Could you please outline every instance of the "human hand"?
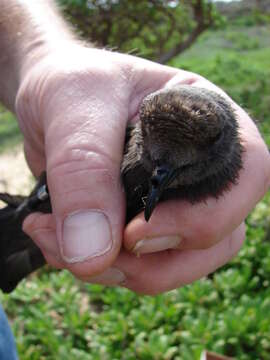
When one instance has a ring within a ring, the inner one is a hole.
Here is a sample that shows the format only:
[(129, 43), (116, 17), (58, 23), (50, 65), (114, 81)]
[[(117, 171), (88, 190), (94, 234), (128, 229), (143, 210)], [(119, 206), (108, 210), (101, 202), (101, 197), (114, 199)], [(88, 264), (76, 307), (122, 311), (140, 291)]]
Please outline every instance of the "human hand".
[[(158, 206), (149, 223), (144, 222), (143, 215), (139, 215), (124, 228), (125, 201), (121, 185), (120, 172), (126, 124), (128, 120), (136, 119), (139, 105), (146, 95), (158, 89), (173, 83), (185, 83), (221, 91), (204, 79), (194, 74), (159, 65), (134, 57), (72, 45), (48, 56), (33, 67), (26, 68), (25, 76), (17, 97), (16, 107), (20, 125), (25, 137), (25, 152), (30, 167), (36, 176), (46, 167), (54, 215), (33, 214), (24, 222), (24, 229), (41, 248), (48, 262), (54, 266), (68, 269), (76, 276), (85, 281), (113, 284), (121, 284), (135, 291), (150, 294), (169, 290), (193, 281), (211, 272), (231, 259), (240, 248), (244, 238), (244, 218), (268, 188), (270, 179), (270, 161), (268, 152), (254, 124), (243, 110), (235, 105), (241, 130), (241, 139), (245, 148), (244, 159), (244, 168), (241, 172), (238, 185), (218, 200), (210, 199), (205, 203), (193, 205), (183, 201), (169, 201)], [(151, 253), (138, 258), (133, 253)], [(122, 245), (131, 252), (122, 249)]]

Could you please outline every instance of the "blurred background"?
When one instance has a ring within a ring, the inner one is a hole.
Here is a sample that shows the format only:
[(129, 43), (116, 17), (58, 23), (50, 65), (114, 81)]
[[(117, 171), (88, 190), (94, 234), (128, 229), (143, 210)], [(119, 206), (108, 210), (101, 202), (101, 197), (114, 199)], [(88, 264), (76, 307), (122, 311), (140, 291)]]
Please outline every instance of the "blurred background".
[[(84, 360), (105, 359), (182, 360), (199, 359), (203, 348), (240, 359), (270, 359), (270, 195), (268, 194), (247, 219), (247, 241), (236, 258), (213, 275), (212, 279), (203, 279), (193, 284), (157, 297), (138, 296), (125, 289), (111, 289), (96, 285), (84, 284), (76, 280), (66, 271), (57, 272), (48, 268), (43, 269), (26, 280), (9, 297), (0, 293), (0, 300), (8, 314), (16, 337), (21, 360), (73, 359)], [(270, 146), (270, 0), (209, 1), (203, 0), (178, 1), (110, 0), (58, 0), (61, 10), (80, 37), (92, 42), (97, 46), (132, 54), (201, 74), (221, 87), (255, 119), (266, 142)], [(22, 150), (22, 138), (14, 116), (0, 104), (0, 190), (27, 194), (34, 182), (24, 162)]]

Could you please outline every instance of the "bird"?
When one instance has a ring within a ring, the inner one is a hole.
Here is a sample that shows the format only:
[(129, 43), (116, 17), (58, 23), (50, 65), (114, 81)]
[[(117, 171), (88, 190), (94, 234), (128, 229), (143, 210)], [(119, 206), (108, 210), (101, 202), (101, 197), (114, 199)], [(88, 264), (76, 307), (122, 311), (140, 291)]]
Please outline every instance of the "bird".
[[(229, 101), (223, 96), (212, 90), (190, 85), (179, 84), (174, 86), (161, 89), (146, 96), (140, 104), (138, 121), (127, 125), (122, 164), (120, 169), (123, 185), (126, 195), (126, 223), (130, 222), (136, 215), (143, 211), (145, 220), (149, 222), (155, 209), (160, 202), (172, 199), (187, 200), (193, 204), (213, 197), (217, 199), (237, 183), (243, 163), (242, 157), (244, 150), (241, 140), (237, 116)], [(0, 193), (0, 199), (8, 205), (0, 210), (0, 234), (1, 252), (0, 267), (1, 271), (0, 288), (5, 292), (11, 292), (23, 278), (46, 263), (41, 251), (34, 243), (22, 230), (22, 224), (26, 216), (36, 211), (47, 213), (52, 212), (49, 190), (46, 178), (46, 172), (43, 172), (31, 194), (27, 197)]]
[(136, 215), (138, 209), (144, 208), (145, 220), (149, 220), (158, 202), (172, 198), (178, 198), (185, 199), (193, 203), (204, 200), (210, 196), (217, 198), (237, 182), (242, 163), (243, 147), (240, 140), (239, 129), (236, 114), (229, 102), (222, 96), (211, 90), (188, 85), (179, 85), (172, 88), (160, 90), (149, 95), (142, 102), (139, 113), (140, 121), (128, 129), (128, 137), (125, 148), (121, 172), (126, 191), (127, 203), (127, 218), (129, 219)]

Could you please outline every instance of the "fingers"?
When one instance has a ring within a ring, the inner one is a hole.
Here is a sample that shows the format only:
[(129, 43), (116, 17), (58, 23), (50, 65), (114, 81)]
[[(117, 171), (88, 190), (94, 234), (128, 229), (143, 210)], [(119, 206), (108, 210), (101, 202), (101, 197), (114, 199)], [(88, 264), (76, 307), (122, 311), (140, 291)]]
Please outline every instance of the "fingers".
[[(121, 252), (113, 265), (105, 270), (97, 276), (85, 275), (79, 276), (83, 281), (113, 286), (114, 285), (120, 285), (128, 288), (136, 292), (145, 294), (152, 295), (170, 290), (192, 282), (214, 271), (225, 264), (237, 254), (243, 243), (245, 236), (245, 226), (243, 222), (233, 233), (225, 238), (217, 244), (207, 249), (201, 250), (170, 250), (152, 254), (143, 255), (139, 257), (124, 251)], [(49, 264), (57, 268), (63, 268), (65, 266), (61, 259), (59, 250), (56, 245), (53, 219), (51, 215), (35, 214), (28, 217), (25, 223), (25, 227), (32, 228), (31, 232), (34, 240), (38, 246), (40, 246), (45, 257)]]
[(173, 289), (188, 284), (209, 274), (225, 264), (236, 255), (243, 243), (245, 236), (245, 226), (243, 222), (232, 234), (226, 237), (217, 244), (207, 249), (201, 250), (169, 250), (154, 254), (149, 254), (138, 257), (126, 252), (121, 253), (114, 266), (125, 275), (124, 286), (138, 293), (153, 295)]

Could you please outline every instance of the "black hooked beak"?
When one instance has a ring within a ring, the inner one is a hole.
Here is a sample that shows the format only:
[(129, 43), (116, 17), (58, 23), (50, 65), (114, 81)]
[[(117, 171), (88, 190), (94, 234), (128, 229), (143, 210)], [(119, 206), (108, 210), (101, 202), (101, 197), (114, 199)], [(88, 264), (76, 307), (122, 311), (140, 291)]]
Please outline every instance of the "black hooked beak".
[(155, 168), (152, 176), (150, 182), (150, 187), (146, 202), (144, 213), (145, 220), (148, 222), (157, 204), (158, 203), (163, 192), (172, 182), (179, 174), (179, 169), (171, 169), (168, 165), (163, 165)]

